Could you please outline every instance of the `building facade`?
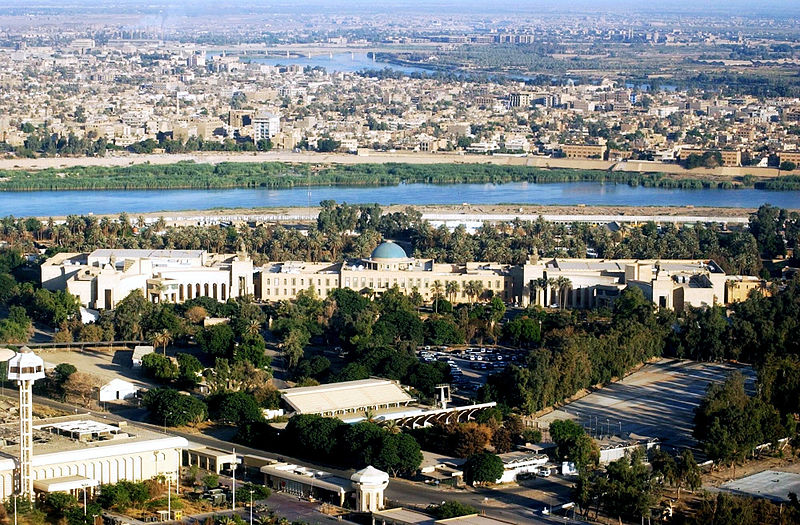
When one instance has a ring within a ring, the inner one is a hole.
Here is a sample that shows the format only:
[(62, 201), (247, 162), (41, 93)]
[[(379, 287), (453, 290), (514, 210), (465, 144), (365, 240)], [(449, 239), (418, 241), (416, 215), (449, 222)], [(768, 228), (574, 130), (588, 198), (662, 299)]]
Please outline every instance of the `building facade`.
[(267, 112), (257, 113), (252, 119), (253, 138), (256, 142), (263, 139), (271, 139), (280, 132), (280, 117), (274, 114)]
[(253, 294), (253, 263), (245, 254), (213, 254), (200, 250), (159, 250), (99, 249), (88, 254), (72, 253), (61, 253), (47, 260), (41, 267), (42, 286), (50, 291), (67, 290), (78, 298), (85, 307), (97, 309), (112, 309), (133, 290), (140, 290), (150, 302), (180, 302), (199, 297), (209, 297), (222, 301), (232, 298)]
[[(411, 259), (399, 245), (387, 241), (377, 247), (368, 258), (347, 261), (343, 263), (309, 263), (296, 261), (273, 263), (260, 268), (256, 276), (256, 298), (266, 301), (272, 301), (292, 299), (302, 290), (313, 288), (318, 297), (325, 298), (335, 289), (346, 288), (359, 292), (379, 294), (395, 286), (408, 295), (416, 291), (427, 301), (432, 301), (436, 292), (453, 302), (460, 303), (480, 300), (490, 295), (498, 296), (506, 302), (513, 302), (512, 266), (493, 263), (439, 264), (430, 259)], [(480, 283), (481, 297), (469, 294), (470, 282)]]
[(725, 303), (725, 283), (729, 278), (714, 261), (693, 260), (638, 260), (556, 259), (527, 264), (517, 268), (515, 296), (523, 307), (532, 304), (547, 307), (588, 308), (613, 306), (614, 301), (626, 287), (631, 286), (641, 289), (645, 297), (659, 307), (681, 311), (688, 306), (708, 306)]
[(337, 263), (292, 261), (274, 262), (256, 268), (246, 254), (212, 254), (199, 250), (97, 250), (89, 254), (65, 253), (54, 256), (41, 266), (43, 288), (51, 290), (67, 290), (78, 297), (84, 306), (97, 309), (111, 309), (132, 291), (139, 289), (150, 302), (181, 302), (198, 297), (209, 297), (220, 301), (252, 294), (256, 300), (270, 302), (295, 299), (303, 291), (311, 290), (323, 300), (335, 290), (346, 288), (372, 297), (395, 287), (407, 296), (416, 293), (428, 304), (438, 295), (454, 303), (482, 302), (496, 296), (509, 305), (578, 308), (611, 307), (624, 288), (631, 286), (641, 289), (645, 297), (659, 307), (680, 311), (689, 306), (700, 307), (739, 301), (754, 289), (764, 293), (765, 283), (745, 276), (729, 276), (712, 260), (564, 259), (556, 258), (516, 265), (482, 262), (448, 264), (410, 257), (397, 243), (383, 242), (367, 257)]
[[(68, 416), (35, 421), (32, 472), (34, 493), (61, 492), (70, 492), (76, 495), (84, 489), (90, 491), (102, 484), (115, 483), (119, 481), (141, 481), (164, 475), (176, 481), (180, 465), (181, 450), (189, 445), (185, 438), (168, 436), (137, 427), (128, 427), (124, 422), (109, 424), (88, 419), (84, 416)], [(0, 425), (0, 432), (4, 439), (0, 451), (5, 457), (0, 459), (0, 500), (6, 500), (16, 492), (18, 446), (13, 442), (19, 431), (19, 423)]]

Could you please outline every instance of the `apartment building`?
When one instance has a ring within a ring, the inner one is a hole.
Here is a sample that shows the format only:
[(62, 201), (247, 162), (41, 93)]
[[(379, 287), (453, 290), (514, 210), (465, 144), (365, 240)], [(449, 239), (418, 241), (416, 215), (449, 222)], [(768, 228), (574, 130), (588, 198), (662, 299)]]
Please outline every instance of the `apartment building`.
[(730, 167), (737, 167), (741, 166), (741, 151), (737, 150), (707, 150), (703, 149), (681, 148), (678, 154), (679, 160), (683, 161), (691, 155), (693, 154), (701, 156), (709, 152), (718, 152), (721, 156), (723, 166)]
[(269, 112), (259, 112), (252, 118), (253, 138), (256, 142), (263, 139), (271, 139), (280, 132), (280, 118), (279, 116)]
[(561, 146), (561, 150), (567, 158), (590, 159), (603, 159), (605, 155), (606, 147), (605, 145), (573, 144), (565, 144)]

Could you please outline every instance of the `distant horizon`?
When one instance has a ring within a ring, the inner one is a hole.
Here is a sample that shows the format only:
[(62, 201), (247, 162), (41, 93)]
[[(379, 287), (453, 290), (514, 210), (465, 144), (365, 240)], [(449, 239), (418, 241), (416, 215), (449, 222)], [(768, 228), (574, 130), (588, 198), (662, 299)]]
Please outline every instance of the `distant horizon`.
[(519, 0), (511, 2), (497, 2), (489, 4), (481, 0), (434, 0), (430, 2), (411, 2), (396, 0), (311, 0), (298, 3), (285, 0), (256, 0), (243, 4), (226, 0), (217, 1), (199, 0), (190, 3), (178, 0), (155, 0), (143, 5), (137, 0), (66, 1), (57, 3), (52, 0), (6, 0), (0, 10), (0, 15), (11, 15), (44, 10), (62, 11), (125, 12), (151, 13), (166, 10), (172, 13), (179, 12), (185, 15), (198, 16), (223, 10), (231, 14), (239, 12), (311, 13), (374, 14), (388, 11), (414, 13), (440, 13), (444, 15), (500, 15), (512, 13), (538, 15), (546, 14), (615, 13), (639, 13), (672, 15), (693, 14), (700, 16), (758, 16), (787, 17), (800, 14), (800, 2), (785, 0), (673, 0), (667, 6), (647, 0), (572, 0), (559, 4), (543, 0)]

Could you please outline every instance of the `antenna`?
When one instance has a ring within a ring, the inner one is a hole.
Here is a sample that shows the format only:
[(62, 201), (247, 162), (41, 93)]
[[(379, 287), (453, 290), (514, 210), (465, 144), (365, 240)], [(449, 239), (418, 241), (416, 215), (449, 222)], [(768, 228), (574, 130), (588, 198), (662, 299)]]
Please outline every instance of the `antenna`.
[(20, 423), (20, 454), (19, 494), (32, 500), (34, 495), (33, 488), (32, 466), (33, 448), (32, 424), (33, 420), (32, 409), (32, 387), (35, 380), (44, 378), (44, 363), (42, 359), (31, 351), (29, 347), (23, 346), (18, 353), (8, 360), (8, 379), (18, 381), (20, 405), (19, 411)]

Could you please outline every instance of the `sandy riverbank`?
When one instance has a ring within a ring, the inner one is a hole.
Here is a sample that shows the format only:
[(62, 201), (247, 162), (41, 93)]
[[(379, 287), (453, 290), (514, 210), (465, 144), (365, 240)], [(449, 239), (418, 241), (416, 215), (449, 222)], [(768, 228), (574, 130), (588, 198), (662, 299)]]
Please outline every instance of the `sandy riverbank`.
[(216, 164), (224, 162), (245, 162), (249, 163), (276, 162), (311, 164), (344, 164), (348, 165), (382, 163), (437, 164), (473, 164), (477, 163), (510, 166), (518, 166), (626, 171), (646, 173), (665, 173), (678, 177), (728, 180), (736, 176), (751, 175), (759, 177), (774, 177), (780, 175), (777, 169), (748, 167), (744, 168), (722, 167), (713, 169), (699, 168), (687, 170), (678, 165), (642, 161), (620, 162), (586, 159), (573, 159), (532, 156), (523, 157), (509, 156), (468, 155), (455, 153), (371, 152), (356, 155), (352, 154), (275, 151), (277, 152), (249, 153), (221, 152), (174, 154), (110, 154), (104, 157), (58, 157), (29, 159), (9, 158), (0, 158), (0, 170), (38, 170), (85, 166), (119, 167), (146, 163), (158, 165), (186, 162)]
[[(415, 206), (395, 205), (382, 207), (384, 213), (403, 211), (410, 207), (416, 209), (424, 215), (449, 214), (462, 214), (471, 218), (483, 215), (503, 215), (526, 216), (551, 215), (641, 215), (676, 216), (743, 218), (757, 210), (753, 208), (670, 207), (664, 206), (645, 207), (641, 206), (578, 206), (508, 205), (475, 205), (433, 205)], [(229, 220), (233, 218), (244, 221), (248, 218), (261, 219), (265, 217), (273, 217), (277, 220), (304, 222), (316, 217), (320, 207), (276, 207), (272, 208), (231, 208), (207, 210), (190, 210), (133, 214), (151, 221), (163, 216), (169, 224), (187, 225), (202, 221)], [(116, 218), (118, 214), (96, 216)], [(65, 217), (53, 217), (57, 220)]]

